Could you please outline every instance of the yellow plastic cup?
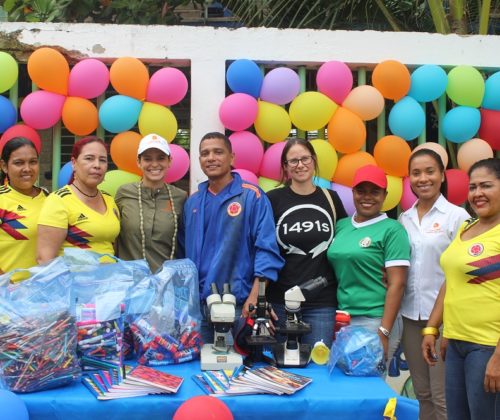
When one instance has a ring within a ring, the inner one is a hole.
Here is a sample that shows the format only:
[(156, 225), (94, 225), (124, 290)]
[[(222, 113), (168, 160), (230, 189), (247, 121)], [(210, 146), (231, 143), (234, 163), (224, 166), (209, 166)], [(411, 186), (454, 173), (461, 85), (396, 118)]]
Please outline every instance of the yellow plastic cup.
[(327, 363), (329, 359), (329, 356), (330, 350), (322, 340), (315, 343), (311, 352), (311, 360), (315, 363), (319, 365), (323, 365)]

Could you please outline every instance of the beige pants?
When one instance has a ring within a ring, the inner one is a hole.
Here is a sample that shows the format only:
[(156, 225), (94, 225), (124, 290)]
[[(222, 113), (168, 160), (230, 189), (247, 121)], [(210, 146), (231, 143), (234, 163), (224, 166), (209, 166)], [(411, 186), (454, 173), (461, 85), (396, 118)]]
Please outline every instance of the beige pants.
[[(416, 321), (403, 317), (403, 328), (402, 341), (403, 351), (409, 367), (415, 393), (419, 403), (420, 412), (419, 416), (420, 420), (447, 420), (445, 397), (445, 366), (440, 356), (438, 363), (432, 367), (428, 366), (422, 356), (421, 345), (422, 338), (421, 331), (426, 325), (427, 321), (423, 320)], [(440, 339), (437, 342), (437, 350), (439, 355)]]

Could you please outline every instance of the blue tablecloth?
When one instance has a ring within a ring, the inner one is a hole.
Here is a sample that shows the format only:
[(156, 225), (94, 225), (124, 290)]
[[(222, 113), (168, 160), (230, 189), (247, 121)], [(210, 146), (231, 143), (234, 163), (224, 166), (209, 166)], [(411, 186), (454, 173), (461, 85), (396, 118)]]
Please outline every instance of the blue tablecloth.
[[(383, 419), (384, 408), (389, 398), (396, 396), (395, 392), (380, 378), (373, 377), (367, 378), (349, 377), (336, 369), (330, 377), (327, 367), (310, 364), (307, 368), (290, 370), (313, 378), (313, 382), (307, 387), (293, 395), (287, 396), (259, 395), (226, 397), (222, 398), (233, 414), (235, 419), (248, 419), (257, 420), (282, 418), (299, 419), (337, 419), (374, 420)], [(99, 401), (79, 382), (63, 388), (28, 394), (19, 394), (29, 409), (30, 420), (46, 419), (95, 420), (170, 419), (183, 401), (197, 395), (204, 395), (202, 391), (191, 378), (193, 374), (200, 372), (199, 361), (190, 363), (165, 367), (160, 369), (185, 378), (177, 394), (170, 395), (141, 397), (106, 401)], [(398, 420), (418, 420), (418, 402), (399, 396), (396, 413)]]

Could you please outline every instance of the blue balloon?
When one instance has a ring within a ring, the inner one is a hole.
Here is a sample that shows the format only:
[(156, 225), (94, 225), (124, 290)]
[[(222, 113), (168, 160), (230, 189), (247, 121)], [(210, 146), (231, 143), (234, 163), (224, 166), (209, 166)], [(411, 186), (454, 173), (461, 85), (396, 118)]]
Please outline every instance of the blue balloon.
[(29, 416), (27, 408), (25, 404), (21, 398), (15, 394), (11, 392), (6, 390), (0, 389), (0, 408), (1, 406), (0, 418), (5, 419), (25, 420), (29, 420)]
[(414, 71), (411, 76), (411, 85), (407, 96), (410, 96), (419, 102), (429, 102), (437, 99), (445, 93), (448, 82), (448, 78), (446, 73), (440, 66), (434, 65), (423, 65)]
[(390, 112), (388, 121), (390, 129), (393, 134), (402, 138), (408, 141), (416, 138), (421, 134), (425, 127), (425, 113), (420, 104), (416, 100), (411, 97), (406, 96), (396, 103), (393, 107)]
[(70, 180), (73, 172), (73, 168), (71, 162), (67, 162), (67, 163), (63, 165), (59, 172), (58, 179), (58, 188), (61, 188), (69, 183)]
[(456, 143), (462, 143), (474, 137), (479, 129), (481, 120), (480, 111), (476, 108), (464, 106), (457, 106), (446, 113), (443, 119), (442, 127), (445, 138), (450, 141)]
[(0, 96), (0, 133), (2, 133), (15, 124), (17, 119), (17, 114), (16, 110), (12, 104), (9, 99), (1, 95)]
[(263, 76), (261, 71), (255, 62), (247, 59), (240, 59), (233, 62), (227, 69), (226, 78), (228, 85), (234, 93), (245, 93), (258, 99), (260, 92), (263, 81)]
[(105, 100), (99, 109), (99, 119), (103, 128), (112, 133), (118, 133), (130, 130), (130, 129), (136, 125), (142, 108), (143, 103), (136, 99), (122, 95), (115, 95)]
[(315, 176), (313, 178), (313, 184), (321, 188), (325, 188), (330, 189), (331, 187), (331, 181)]
[(485, 83), (485, 92), (482, 103), (482, 108), (493, 110), (500, 110), (500, 71), (489, 76)]

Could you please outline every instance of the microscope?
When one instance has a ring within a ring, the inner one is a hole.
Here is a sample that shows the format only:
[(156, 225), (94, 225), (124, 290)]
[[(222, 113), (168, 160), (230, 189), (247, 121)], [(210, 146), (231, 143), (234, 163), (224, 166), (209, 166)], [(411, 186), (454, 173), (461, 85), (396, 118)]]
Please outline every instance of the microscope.
[(301, 343), (302, 336), (311, 332), (310, 325), (302, 321), (301, 307), (301, 303), (316, 296), (328, 283), (325, 277), (320, 276), (309, 280), (300, 286), (295, 286), (287, 290), (284, 295), (285, 303), (285, 309), (287, 318), (284, 325), (280, 325), (276, 328), (276, 332), (286, 336), (286, 343), (280, 343), (273, 346), (273, 352), (276, 365), (280, 367), (305, 367), (309, 361), (311, 350), (311, 345)]
[(230, 293), (229, 284), (224, 284), (222, 296), (219, 293), (216, 285), (214, 282), (211, 286), (212, 293), (206, 298), (209, 315), (209, 322), (214, 326), (214, 344), (204, 344), (201, 350), (201, 370), (217, 370), (226, 369), (231, 370), (242, 365), (242, 356), (234, 351), (233, 346), (228, 344), (227, 339), (235, 320), (235, 311), (236, 301), (235, 296)]

